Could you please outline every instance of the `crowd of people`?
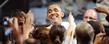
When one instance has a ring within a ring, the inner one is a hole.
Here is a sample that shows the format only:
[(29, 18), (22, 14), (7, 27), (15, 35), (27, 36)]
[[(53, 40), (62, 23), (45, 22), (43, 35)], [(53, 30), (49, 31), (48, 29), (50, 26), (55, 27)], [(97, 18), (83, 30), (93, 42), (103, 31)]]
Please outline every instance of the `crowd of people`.
[(0, 44), (109, 44), (109, 25), (106, 25), (102, 23), (98, 20), (97, 14), (98, 12), (100, 13), (104, 13), (103, 15), (105, 14), (106, 15), (105, 19), (108, 23), (109, 21), (109, 9), (108, 7), (104, 7), (102, 6), (96, 7), (92, 9), (88, 9), (84, 12), (83, 19), (82, 21), (77, 24), (75, 23), (75, 19), (72, 14), (72, 12), (69, 12), (68, 19), (67, 17), (67, 22), (63, 22), (63, 18), (65, 14), (64, 13), (61, 8), (57, 3), (50, 3), (47, 7), (47, 19), (50, 24), (49, 26), (42, 26), (36, 27), (33, 22), (34, 20), (33, 15), (30, 9), (26, 14), (24, 11), (18, 10), (11, 12), (16, 16), (11, 17), (11, 18), (8, 16), (3, 16), (3, 21), (0, 22)]

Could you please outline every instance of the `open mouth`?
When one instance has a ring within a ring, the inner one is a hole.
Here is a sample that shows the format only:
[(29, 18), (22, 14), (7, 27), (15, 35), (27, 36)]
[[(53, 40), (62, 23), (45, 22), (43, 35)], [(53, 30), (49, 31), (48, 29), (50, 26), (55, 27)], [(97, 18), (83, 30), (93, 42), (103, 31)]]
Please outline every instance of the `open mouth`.
[(19, 25), (23, 25), (23, 22), (18, 22)]
[(24, 23), (24, 19), (23, 18), (19, 18), (18, 21), (19, 25), (25, 24)]

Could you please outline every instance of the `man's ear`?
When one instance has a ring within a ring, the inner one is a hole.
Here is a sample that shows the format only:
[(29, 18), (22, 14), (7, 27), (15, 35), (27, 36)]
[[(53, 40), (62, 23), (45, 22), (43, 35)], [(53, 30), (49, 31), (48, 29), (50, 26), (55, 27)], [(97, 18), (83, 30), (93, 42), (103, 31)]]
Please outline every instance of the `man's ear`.
[(61, 17), (64, 17), (64, 13), (62, 11), (61, 13)]

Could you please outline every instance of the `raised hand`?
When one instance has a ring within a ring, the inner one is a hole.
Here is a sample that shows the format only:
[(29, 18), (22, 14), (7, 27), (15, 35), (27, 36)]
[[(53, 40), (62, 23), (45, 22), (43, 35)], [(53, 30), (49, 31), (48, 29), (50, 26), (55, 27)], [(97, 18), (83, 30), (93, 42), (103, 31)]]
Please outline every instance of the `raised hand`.
[(65, 41), (61, 44), (72, 44), (72, 42), (75, 32), (76, 25), (74, 21), (74, 17), (73, 17), (71, 12), (70, 11), (68, 19), (69, 25), (68, 29), (65, 31), (65, 36), (64, 34), (65, 37)]
[(69, 14), (68, 21), (70, 25), (68, 26), (71, 27), (73, 28), (71, 29), (75, 29), (76, 25), (74, 21), (74, 18), (71, 12)]
[(109, 14), (109, 8), (105, 6), (99, 6), (101, 7), (97, 7), (94, 9), (98, 12)]
[(94, 44), (102, 44), (102, 39), (104, 35), (107, 35), (104, 33), (98, 33), (95, 38)]
[(16, 44), (23, 44), (23, 43), (20, 32), (19, 33), (18, 24), (17, 18), (13, 17), (15, 18), (9, 20), (9, 25), (11, 29), (12, 27), (12, 37), (13, 35), (15, 42), (16, 40)]
[(74, 18), (71, 12), (70, 11), (68, 18), (68, 22), (71, 24), (75, 23), (74, 22)]

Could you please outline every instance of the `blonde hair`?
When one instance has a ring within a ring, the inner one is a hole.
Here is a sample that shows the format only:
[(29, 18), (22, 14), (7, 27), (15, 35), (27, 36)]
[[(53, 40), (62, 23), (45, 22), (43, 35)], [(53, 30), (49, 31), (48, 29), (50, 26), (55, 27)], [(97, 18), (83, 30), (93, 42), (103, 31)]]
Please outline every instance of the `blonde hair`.
[(81, 44), (88, 43), (90, 44), (93, 43), (94, 33), (94, 31), (91, 25), (86, 22), (81, 22), (81, 23), (77, 25), (76, 29), (75, 33), (76, 31), (77, 40), (78, 44), (80, 41)]

